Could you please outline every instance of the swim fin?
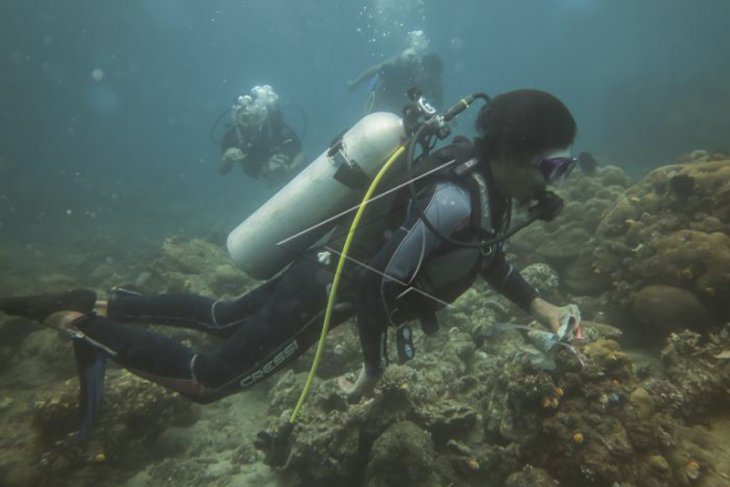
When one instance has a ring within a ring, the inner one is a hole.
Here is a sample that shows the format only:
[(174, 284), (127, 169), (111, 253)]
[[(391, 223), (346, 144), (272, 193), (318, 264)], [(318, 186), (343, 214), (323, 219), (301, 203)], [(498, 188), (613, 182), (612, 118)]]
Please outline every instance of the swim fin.
[(90, 437), (92, 428), (101, 407), (103, 395), (105, 374), (106, 358), (103, 354), (91, 345), (83, 340), (75, 339), (73, 343), (74, 351), (80, 384), (79, 411), (80, 424), (79, 431), (79, 436), (82, 442), (87, 442)]

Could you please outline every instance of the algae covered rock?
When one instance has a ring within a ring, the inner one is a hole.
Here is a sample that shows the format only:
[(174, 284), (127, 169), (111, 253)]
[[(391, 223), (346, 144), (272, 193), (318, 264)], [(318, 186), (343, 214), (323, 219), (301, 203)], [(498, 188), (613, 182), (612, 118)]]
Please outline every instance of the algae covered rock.
[(527, 464), (522, 471), (514, 473), (508, 477), (503, 487), (557, 487), (561, 484), (553, 479), (543, 470)]
[(145, 290), (157, 292), (191, 292), (211, 296), (219, 296), (224, 295), (237, 296), (256, 286), (256, 282), (235, 267), (226, 252), (220, 247), (203, 240), (197, 239), (188, 240), (176, 237), (172, 237), (164, 240), (160, 255), (151, 267), (151, 271), (138, 281)]
[[(715, 324), (730, 319), (730, 302), (725, 297), (730, 295), (730, 186), (730, 159), (676, 164), (657, 168), (629, 190), (606, 215), (598, 228), (594, 264), (596, 271), (610, 280), (612, 288), (609, 294), (611, 304), (628, 325), (632, 320), (641, 327), (640, 317), (629, 311), (637, 307), (635, 295), (649, 286), (672, 286), (686, 291), (681, 297), (682, 302), (690, 304), (696, 311), (686, 325), (696, 330), (712, 329)], [(641, 298), (639, 306), (646, 302), (646, 294), (656, 294), (656, 288), (650, 288)], [(707, 315), (699, 309), (706, 308)], [(680, 291), (673, 291), (679, 298)]]
[(118, 464), (144, 459), (144, 444), (152, 440), (169, 426), (176, 424), (188, 424), (197, 418), (197, 409), (190, 401), (175, 393), (133, 375), (125, 371), (111, 370), (107, 372), (103, 410), (95, 426), (91, 443), (87, 449), (79, 444), (75, 437), (79, 427), (78, 410), (78, 380), (72, 379), (48, 388), (39, 394), (33, 406), (33, 419), (37, 434), (37, 446), (41, 453), (41, 467), (56, 474), (73, 475), (78, 471), (99, 462)]
[(712, 323), (713, 319), (707, 310), (694, 294), (685, 289), (677, 287), (664, 285), (651, 285), (641, 289), (636, 295), (632, 307), (632, 313), (636, 321), (652, 329), (660, 332), (662, 336), (666, 336), (668, 332), (675, 331), (685, 328), (693, 328)]
[(594, 240), (595, 232), (604, 216), (618, 201), (630, 182), (621, 169), (615, 166), (602, 166), (593, 175), (577, 174), (569, 179), (564, 186), (555, 190), (565, 201), (564, 211), (554, 220), (546, 223), (535, 223), (515, 235), (510, 241), (513, 245), (518, 259), (528, 263), (538, 262), (547, 264), (554, 268), (561, 277), (561, 286), (574, 295), (584, 295), (597, 296), (608, 288), (609, 282), (607, 278), (595, 272), (593, 250), (595, 246)]
[(567, 289), (573, 294), (582, 295), (597, 296), (609, 289), (610, 283), (608, 278), (595, 271), (593, 253), (592, 249), (583, 249), (572, 262), (565, 266), (563, 277), (563, 281)]
[(681, 394), (681, 407), (689, 418), (713, 412), (726, 410), (730, 403), (730, 324), (726, 324), (720, 332), (706, 337), (687, 330), (671, 334), (661, 354), (662, 359), (668, 375)]
[(558, 289), (560, 285), (560, 279), (558, 274), (553, 268), (546, 264), (540, 263), (535, 263), (524, 268), (519, 272), (525, 280), (531, 285), (540, 291), (541, 294), (547, 298), (558, 296)]
[(370, 452), (365, 485), (369, 487), (399, 487), (405, 485), (417, 485), (427, 487), (438, 487), (444, 484), (439, 479), (434, 467), (437, 457), (434, 445), (426, 431), (409, 421), (402, 421), (392, 425), (375, 441)]

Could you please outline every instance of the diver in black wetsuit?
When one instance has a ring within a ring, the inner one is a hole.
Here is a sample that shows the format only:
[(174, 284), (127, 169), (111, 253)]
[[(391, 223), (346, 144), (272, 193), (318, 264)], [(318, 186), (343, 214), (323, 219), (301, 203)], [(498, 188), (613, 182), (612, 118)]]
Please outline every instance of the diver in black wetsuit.
[(234, 123), (225, 133), (221, 142), (221, 164), (218, 171), (223, 175), (228, 174), (235, 164), (240, 164), (247, 175), (267, 181), (271, 185), (281, 184), (294, 177), (301, 168), (304, 159), (301, 141), (297, 135), (285, 121), (279, 107), (278, 96), (268, 84), (252, 88), (250, 95), (240, 96), (233, 108)]
[[(558, 331), (562, 309), (543, 300), (507, 261), (500, 242), (486, 250), (456, 246), (433, 233), (423, 218), (441, 234), (464, 241), (488, 234), (501, 235), (509, 225), (512, 200), (522, 204), (540, 198), (548, 184), (563, 181), (576, 163), (564, 151), (572, 144), (576, 130), (575, 121), (565, 105), (550, 94), (535, 90), (517, 90), (496, 97), (480, 111), (476, 126), (483, 135), (472, 144), (463, 138), (429, 156), (437, 163), (453, 161), (452, 167), (474, 168), (469, 177), (451, 171), (421, 180), (416, 200), (406, 197), (407, 209), (383, 237), (358, 256), (366, 265), (350, 267), (344, 277), (343, 290), (332, 325), (356, 315), (365, 362), (356, 383), (339, 382), (353, 398), (372, 390), (385, 366), (385, 338), (388, 325), (398, 326), (399, 352), (405, 360), (412, 352), (404, 323), (418, 318), (426, 332), (435, 331), (435, 311), (450, 303), (471, 286), (478, 275), (483, 276), (492, 286), (554, 331)], [(59, 295), (0, 299), (0, 311), (40, 320), (69, 333), (73, 339), (81, 377), (83, 418), (88, 428), (96, 411), (104, 359), (111, 359), (136, 374), (177, 391), (198, 402), (211, 402), (265, 379), (308, 349), (318, 339), (332, 276), (336, 243), (309, 250), (278, 276), (235, 301), (220, 301), (193, 295), (163, 295), (147, 297), (130, 291), (114, 290), (108, 302), (97, 302), (94, 291), (78, 290)], [(119, 322), (146, 322), (194, 328), (223, 338), (219, 346), (195, 352), (175, 340)]]

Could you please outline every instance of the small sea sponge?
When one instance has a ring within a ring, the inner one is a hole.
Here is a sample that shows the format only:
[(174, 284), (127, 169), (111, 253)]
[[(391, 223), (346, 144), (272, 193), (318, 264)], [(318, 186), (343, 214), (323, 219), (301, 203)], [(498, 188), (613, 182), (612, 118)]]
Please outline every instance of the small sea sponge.
[(696, 461), (692, 460), (685, 465), (684, 472), (688, 479), (694, 480), (698, 479), (700, 475), (700, 464)]

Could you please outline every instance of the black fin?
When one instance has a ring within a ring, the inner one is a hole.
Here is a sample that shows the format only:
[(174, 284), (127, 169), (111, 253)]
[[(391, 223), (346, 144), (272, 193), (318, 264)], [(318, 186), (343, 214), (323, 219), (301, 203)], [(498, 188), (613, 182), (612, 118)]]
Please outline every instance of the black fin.
[(79, 431), (79, 437), (84, 443), (89, 440), (93, 426), (100, 410), (103, 396), (105, 373), (106, 357), (91, 345), (82, 340), (76, 339), (73, 344), (80, 384), (79, 411), (80, 424)]

